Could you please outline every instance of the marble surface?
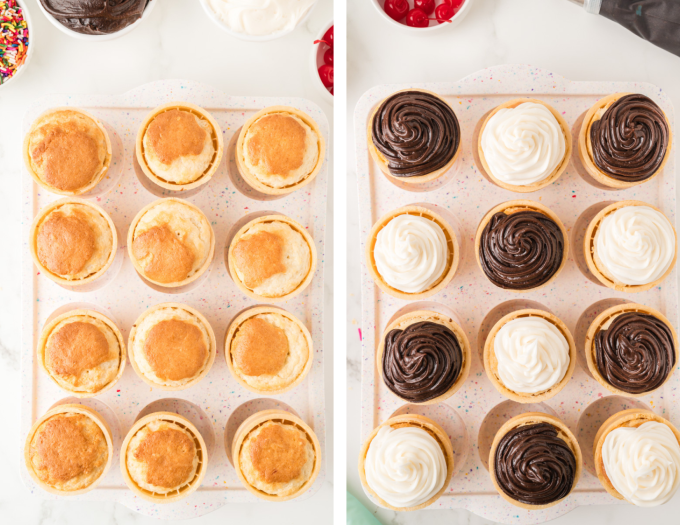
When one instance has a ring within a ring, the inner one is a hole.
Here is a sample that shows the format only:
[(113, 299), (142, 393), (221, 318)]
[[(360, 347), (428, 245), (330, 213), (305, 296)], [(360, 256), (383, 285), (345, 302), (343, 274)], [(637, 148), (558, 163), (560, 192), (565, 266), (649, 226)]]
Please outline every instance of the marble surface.
[[(399, 513), (375, 508), (363, 493), (357, 471), (357, 458), (360, 445), (360, 344), (358, 330), (361, 326), (359, 224), (354, 150), (353, 113), (357, 101), (366, 90), (378, 84), (417, 82), (454, 81), (485, 67), (507, 63), (525, 63), (545, 68), (572, 80), (648, 81), (664, 89), (673, 101), (677, 113), (680, 108), (680, 59), (645, 42), (608, 20), (588, 14), (566, 0), (475, 0), (468, 15), (459, 26), (423, 36), (405, 33), (387, 24), (375, 10), (371, 2), (360, 0), (349, 0), (348, 19), (348, 187), (347, 233), (348, 243), (348, 378), (347, 473), (349, 490), (373, 511), (383, 524), (412, 524), (425, 522), (434, 525), (486, 524), (490, 522), (464, 510)], [(550, 523), (564, 525), (581, 524), (637, 524), (641, 522), (676, 523), (680, 507), (680, 493), (665, 506), (650, 509), (638, 508), (628, 505), (581, 507)]]
[[(316, 34), (332, 17), (332, 1), (320, 0), (307, 22), (290, 35), (269, 43), (249, 43), (232, 38), (211, 23), (196, 0), (163, 0), (140, 26), (128, 35), (110, 42), (85, 44), (61, 33), (41, 14), (35, 0), (26, 0), (33, 19), (34, 56), (23, 76), (0, 92), (0, 179), (3, 183), (0, 193), (4, 205), (0, 207), (0, 323), (0, 398), (6, 401), (0, 441), (0, 523), (29, 525), (126, 524), (158, 523), (153, 519), (143, 517), (118, 504), (46, 502), (29, 495), (19, 479), (19, 465), (24, 436), (19, 436), (20, 270), (20, 219), (21, 135), (19, 131), (24, 112), (35, 99), (51, 93), (121, 93), (147, 82), (168, 78), (184, 78), (206, 83), (233, 95), (290, 96), (310, 98), (326, 112), (332, 129), (332, 107), (324, 101), (312, 83), (308, 64), (310, 47)], [(186, 522), (206, 524), (227, 522), (261, 524), (273, 522), (303, 524), (330, 523), (332, 511), (332, 319), (330, 292), (332, 269), (332, 182), (329, 186), (328, 214), (327, 311), (325, 322), (325, 364), (327, 419), (327, 475), (323, 488), (312, 498), (301, 503), (266, 504), (230, 504), (203, 518)]]

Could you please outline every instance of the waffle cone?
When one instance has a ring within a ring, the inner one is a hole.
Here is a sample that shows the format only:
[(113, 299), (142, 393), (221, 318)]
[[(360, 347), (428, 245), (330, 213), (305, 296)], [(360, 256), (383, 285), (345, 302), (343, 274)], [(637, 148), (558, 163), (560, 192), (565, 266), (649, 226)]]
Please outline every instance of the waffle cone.
[[(381, 506), (397, 511), (411, 511), (423, 509), (433, 504), (446, 490), (453, 476), (454, 458), (453, 449), (449, 438), (445, 430), (436, 422), (424, 416), (416, 414), (405, 414), (398, 416), (392, 417), (374, 429), (362, 447), (359, 456), (358, 470), (363, 487)], [(437, 441), (446, 459), (447, 465), (447, 476), (444, 484), (440, 491), (427, 501), (417, 506), (409, 507), (394, 507), (378, 496), (368, 484), (365, 471), (365, 460), (371, 443), (380, 429), (385, 426), (389, 426), (395, 429), (412, 426), (424, 429)]]
[[(222, 130), (216, 120), (204, 109), (196, 105), (186, 102), (170, 102), (156, 108), (146, 116), (138, 131), (136, 139), (136, 158), (144, 174), (155, 184), (165, 189), (179, 192), (194, 189), (208, 182), (215, 173), (220, 165), (224, 150)], [(143, 139), (149, 126), (157, 115), (172, 110), (179, 110), (191, 113), (201, 120), (209, 123), (212, 129), (211, 136), (215, 152), (208, 168), (195, 180), (185, 184), (168, 181), (156, 175), (146, 161), (144, 154), (144, 148)]]
[[(484, 120), (479, 131), (476, 142), (479, 158), (485, 172), (492, 181), (498, 186), (507, 190), (518, 193), (530, 193), (541, 189), (553, 183), (563, 174), (567, 167), (572, 153), (572, 136), (568, 125), (560, 113), (548, 104), (538, 99), (524, 98), (520, 98), (507, 101), (493, 109)], [(535, 183), (524, 185), (515, 185), (509, 184), (498, 179), (494, 176), (486, 160), (482, 146), (482, 136), (485, 128), (490, 119), (500, 110), (514, 108), (522, 104), (528, 102), (540, 104), (547, 108), (553, 115), (559, 124), (565, 140), (565, 153), (562, 160), (549, 176)]]
[(673, 271), (677, 258), (677, 233), (674, 226), (671, 223), (676, 239), (675, 253), (672, 263), (666, 272), (658, 279), (650, 283), (642, 285), (628, 285), (619, 281), (608, 272), (600, 260), (596, 252), (595, 241), (596, 234), (600, 224), (604, 218), (619, 209), (630, 206), (647, 206), (661, 213), (661, 210), (651, 205), (641, 201), (631, 200), (627, 200), (614, 203), (602, 209), (589, 223), (584, 236), (584, 255), (587, 266), (591, 273), (605, 286), (612, 289), (629, 293), (634, 293), (646, 291), (657, 286)]
[(495, 488), (503, 499), (516, 506), (528, 510), (539, 510), (551, 507), (563, 501), (566, 497), (548, 504), (538, 505), (530, 505), (515, 500), (505, 493), (500, 487), (495, 475), (495, 454), (502, 438), (511, 430), (518, 427), (530, 424), (541, 423), (549, 423), (558, 429), (558, 437), (564, 441), (570, 448), (574, 454), (576, 461), (576, 470), (570, 495), (576, 486), (581, 476), (583, 461), (582, 455), (579, 444), (575, 436), (563, 422), (555, 416), (536, 412), (531, 412), (516, 416), (509, 420), (499, 429), (494, 438), (491, 448), (489, 458), (489, 471), (492, 482)]
[[(411, 205), (396, 209), (386, 214), (375, 223), (369, 234), (366, 245), (366, 263), (373, 280), (382, 291), (396, 298), (413, 301), (418, 300), (434, 295), (444, 289), (452, 279), (457, 269), (460, 259), (460, 253), (459, 244), (456, 233), (442, 216), (422, 206)], [(441, 227), (447, 240), (448, 252), (447, 268), (437, 282), (425, 291), (417, 293), (406, 293), (392, 287), (383, 279), (378, 270), (373, 254), (378, 234), (393, 218), (405, 214), (423, 217), (432, 221)]]
[[(242, 177), (248, 185), (259, 192), (269, 195), (285, 195), (303, 187), (312, 182), (320, 171), (325, 159), (325, 140), (315, 120), (307, 114), (295, 108), (288, 106), (270, 106), (259, 111), (246, 121), (240, 131), (235, 150), (235, 158), (237, 167)], [(291, 114), (297, 117), (310, 127), (317, 136), (319, 149), (317, 163), (311, 172), (303, 179), (291, 185), (281, 188), (277, 188), (264, 184), (253, 175), (246, 166), (243, 148), (246, 135), (249, 129), (257, 120), (266, 115), (273, 113), (284, 113)]]
[(396, 177), (390, 172), (386, 159), (377, 149), (373, 143), (372, 136), (372, 125), (375, 116), (385, 100), (397, 93), (409, 91), (416, 91), (430, 94), (436, 97), (453, 109), (449, 103), (443, 98), (437, 94), (431, 91), (423, 89), (404, 89), (392, 93), (378, 104), (368, 120), (367, 139), (368, 151), (373, 159), (378, 165), (380, 169), (389, 179), (410, 184), (418, 184), (433, 181), (448, 171), (455, 164), (459, 157), (461, 152), (460, 137), (457, 146), (456, 152), (450, 161), (443, 167), (433, 172), (424, 175), (408, 177)]
[[(552, 314), (539, 309), (523, 309), (511, 313), (505, 316), (496, 323), (488, 334), (484, 347), (483, 358), (484, 368), (487, 376), (494, 386), (504, 397), (519, 403), (536, 403), (545, 401), (553, 397), (563, 389), (572, 377), (577, 360), (576, 347), (572, 335), (564, 323), (558, 318)], [(498, 362), (495, 355), (494, 348), (495, 338), (501, 328), (511, 320), (525, 317), (540, 317), (550, 322), (560, 331), (567, 341), (569, 346), (569, 364), (564, 376), (557, 384), (547, 390), (532, 394), (512, 391), (504, 385), (498, 373)]]
[[(288, 412), (281, 410), (271, 409), (257, 412), (245, 420), (238, 428), (234, 436), (231, 451), (234, 468), (241, 482), (247, 490), (259, 498), (267, 501), (280, 502), (291, 500), (300, 496), (310, 489), (314, 483), (320, 471), (322, 456), (320, 444), (314, 431), (300, 418)], [(268, 421), (272, 421), (293, 426), (305, 433), (315, 452), (315, 463), (310, 478), (294, 493), (284, 496), (279, 496), (266, 493), (252, 486), (243, 474), (240, 464), (240, 452), (244, 441), (251, 432)]]
[(672, 370), (662, 385), (653, 390), (648, 391), (640, 394), (629, 393), (619, 389), (610, 384), (600, 372), (597, 365), (594, 340), (599, 330), (608, 328), (614, 318), (626, 312), (636, 312), (650, 315), (662, 321), (670, 330), (672, 334), (675, 348), (676, 364), (680, 362), (680, 349), (677, 334), (671, 323), (662, 313), (655, 309), (647, 306), (631, 302), (614, 306), (605, 310), (593, 320), (587, 332), (585, 342), (585, 352), (588, 368), (595, 379), (599, 383), (612, 393), (628, 397), (642, 397), (662, 388), (672, 376)]
[(607, 109), (616, 101), (631, 93), (616, 93), (604, 97), (596, 102), (588, 111), (585, 115), (579, 132), (578, 143), (578, 148), (579, 156), (584, 167), (590, 176), (598, 182), (610, 188), (619, 189), (625, 189), (650, 181), (662, 171), (670, 156), (673, 142), (672, 129), (667, 116), (665, 115), (668, 128), (668, 133), (669, 137), (667, 150), (663, 160), (657, 171), (650, 177), (642, 181), (628, 182), (618, 180), (611, 177), (599, 169), (593, 161), (592, 145), (590, 133), (593, 122), (599, 120)]
[[(538, 290), (552, 283), (564, 268), (569, 254), (569, 237), (566, 229), (563, 223), (555, 213), (547, 207), (537, 202), (529, 200), (514, 200), (502, 203), (491, 209), (482, 219), (478, 226), (475, 236), (475, 256), (479, 267), (485, 277), (487, 276), (482, 267), (480, 256), (481, 236), (486, 226), (490, 221), (495, 213), (503, 212), (507, 215), (521, 211), (536, 211), (552, 219), (562, 232), (564, 245), (563, 252), (562, 261), (558, 269), (555, 273), (549, 280), (542, 284), (533, 288), (520, 290), (500, 288), (506, 291), (517, 293), (523, 293)], [(496, 285), (489, 280), (490, 284)]]

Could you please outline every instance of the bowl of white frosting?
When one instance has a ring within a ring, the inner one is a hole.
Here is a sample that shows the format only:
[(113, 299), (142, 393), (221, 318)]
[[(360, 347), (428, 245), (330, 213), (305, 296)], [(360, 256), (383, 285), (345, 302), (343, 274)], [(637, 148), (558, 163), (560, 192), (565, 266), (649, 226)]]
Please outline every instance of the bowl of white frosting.
[(233, 36), (242, 40), (263, 42), (280, 38), (290, 33), (307, 20), (317, 0), (201, 0), (201, 4), (209, 17), (218, 27)]

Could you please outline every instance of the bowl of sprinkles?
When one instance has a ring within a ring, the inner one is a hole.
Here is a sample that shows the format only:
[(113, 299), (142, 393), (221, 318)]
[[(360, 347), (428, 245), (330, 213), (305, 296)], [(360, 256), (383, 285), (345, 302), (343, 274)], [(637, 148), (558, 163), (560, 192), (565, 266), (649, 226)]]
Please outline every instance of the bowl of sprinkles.
[(30, 15), (23, 2), (18, 0), (0, 0), (0, 88), (18, 77), (24, 70), (31, 55), (32, 48), (29, 37)]

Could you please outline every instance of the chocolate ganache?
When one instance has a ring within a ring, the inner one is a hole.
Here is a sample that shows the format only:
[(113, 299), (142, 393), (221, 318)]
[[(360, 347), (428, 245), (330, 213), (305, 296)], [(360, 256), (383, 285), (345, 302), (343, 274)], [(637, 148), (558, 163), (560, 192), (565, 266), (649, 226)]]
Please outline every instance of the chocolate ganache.
[(561, 266), (564, 248), (564, 237), (558, 225), (549, 217), (539, 212), (528, 210), (508, 214), (497, 212), (486, 225), (481, 235), (479, 251), (480, 262), (484, 272), (493, 283), (504, 289), (525, 290), (540, 286), (552, 278)]
[(372, 141), (377, 150), (385, 157), (390, 173), (396, 177), (411, 177), (427, 175), (444, 167), (456, 155), (460, 142), (460, 129), (458, 121), (451, 107), (444, 101), (429, 93), (418, 91), (407, 91), (394, 94), (383, 102), (374, 116), (372, 123)]
[(500, 441), (495, 453), (495, 477), (501, 490), (516, 501), (530, 505), (542, 505), (551, 503), (566, 497), (571, 491), (576, 473), (576, 458), (568, 444), (558, 437), (558, 430), (550, 423), (535, 423), (517, 427), (509, 431)]
[(637, 182), (646, 180), (657, 172), (662, 163), (667, 151), (669, 139), (669, 131), (667, 122), (663, 112), (656, 103), (644, 95), (632, 94), (621, 97), (605, 111), (600, 120), (594, 121), (591, 126), (590, 133), (593, 161), (600, 170), (613, 179), (626, 182)]
[(443, 325), (427, 321), (422, 321), (409, 326), (404, 330), (392, 329), (385, 338), (382, 365), (384, 382), (390, 390), (403, 399), (414, 402), (425, 402), (441, 396), (451, 388), (458, 378), (463, 364), (463, 355), (457, 337), (451, 329)]
[(619, 390), (633, 394), (639, 394), (651, 391), (662, 385), (675, 366), (676, 358), (674, 341), (670, 328), (661, 320), (651, 315), (634, 312), (627, 312), (615, 318), (607, 329), (600, 330), (596, 335), (594, 341), (596, 362), (599, 371), (606, 381)]
[(116, 33), (140, 19), (146, 6), (151, 0), (40, 0), (46, 11), (64, 26), (76, 32), (91, 35), (104, 35)]

